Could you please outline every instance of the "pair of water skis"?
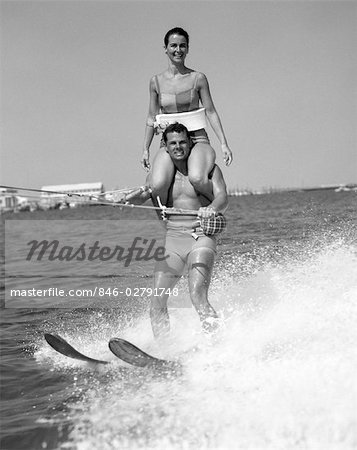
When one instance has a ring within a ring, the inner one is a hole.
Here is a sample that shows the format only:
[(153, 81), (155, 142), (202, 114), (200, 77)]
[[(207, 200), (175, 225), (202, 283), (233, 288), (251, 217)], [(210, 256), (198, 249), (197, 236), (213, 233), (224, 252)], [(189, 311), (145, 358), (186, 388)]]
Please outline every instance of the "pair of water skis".
[[(123, 361), (129, 364), (137, 367), (153, 369), (170, 370), (174, 371), (180, 369), (181, 365), (177, 362), (159, 359), (146, 353), (131, 343), (121, 338), (112, 338), (109, 342), (109, 348), (114, 355)], [(100, 360), (91, 358), (79, 352), (73, 347), (62, 337), (56, 334), (45, 333), (44, 337), (49, 345), (55, 350), (65, 356), (78, 360), (90, 363), (99, 364), (109, 364), (109, 361)]]

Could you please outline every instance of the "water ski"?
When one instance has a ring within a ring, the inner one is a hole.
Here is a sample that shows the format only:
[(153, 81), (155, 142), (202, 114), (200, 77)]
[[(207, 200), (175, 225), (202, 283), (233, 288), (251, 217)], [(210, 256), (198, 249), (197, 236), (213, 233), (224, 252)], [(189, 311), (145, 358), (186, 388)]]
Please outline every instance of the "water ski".
[(44, 336), (48, 344), (55, 350), (65, 356), (78, 360), (84, 361), (89, 363), (104, 364), (108, 364), (108, 362), (91, 358), (79, 352), (74, 348), (64, 339), (60, 335), (45, 333)]
[(175, 370), (180, 369), (181, 365), (177, 362), (159, 359), (152, 356), (146, 353), (131, 343), (123, 339), (119, 338), (112, 338), (109, 342), (109, 347), (113, 354), (123, 361), (127, 363), (138, 367), (142, 367), (158, 369), (171, 370)]

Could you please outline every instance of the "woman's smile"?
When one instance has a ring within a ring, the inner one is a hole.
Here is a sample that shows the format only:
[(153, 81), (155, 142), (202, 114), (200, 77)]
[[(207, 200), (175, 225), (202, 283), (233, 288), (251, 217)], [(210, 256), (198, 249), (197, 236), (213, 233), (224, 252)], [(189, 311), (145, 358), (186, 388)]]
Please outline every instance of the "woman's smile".
[(168, 44), (165, 49), (167, 54), (169, 58), (170, 59), (174, 61), (177, 60), (184, 60), (188, 52), (188, 47), (187, 43), (186, 38), (180, 35), (179, 35), (174, 34), (170, 36)]

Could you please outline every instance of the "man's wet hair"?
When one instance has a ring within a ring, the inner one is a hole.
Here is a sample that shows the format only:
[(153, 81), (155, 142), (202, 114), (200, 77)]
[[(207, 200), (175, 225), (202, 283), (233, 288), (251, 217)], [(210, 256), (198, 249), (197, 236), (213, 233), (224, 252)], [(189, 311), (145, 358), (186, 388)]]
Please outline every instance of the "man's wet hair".
[(189, 133), (187, 129), (183, 124), (179, 123), (174, 123), (169, 125), (168, 125), (164, 132), (163, 133), (163, 140), (165, 143), (166, 145), (167, 141), (167, 135), (170, 133), (176, 132), (177, 133), (186, 132), (187, 137), (189, 138)]

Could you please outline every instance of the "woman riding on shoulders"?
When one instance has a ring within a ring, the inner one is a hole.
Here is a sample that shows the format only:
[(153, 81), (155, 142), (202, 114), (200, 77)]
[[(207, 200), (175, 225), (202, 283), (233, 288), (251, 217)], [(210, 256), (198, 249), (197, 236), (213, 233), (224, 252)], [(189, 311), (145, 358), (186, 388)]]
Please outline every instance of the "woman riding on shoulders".
[[(143, 150), (142, 163), (145, 170), (150, 170), (149, 149), (155, 132), (163, 131), (169, 123), (177, 122), (182, 123), (188, 128), (193, 146), (188, 161), (188, 175), (191, 183), (197, 191), (204, 195), (210, 191), (209, 175), (215, 163), (215, 151), (211, 146), (205, 129), (207, 117), (210, 124), (221, 144), (224, 162), (228, 166), (232, 161), (232, 153), (227, 144), (226, 138), (219, 117), (212, 100), (206, 76), (185, 66), (185, 61), (189, 48), (189, 37), (187, 32), (181, 28), (173, 28), (166, 33), (164, 40), (165, 52), (168, 58), (168, 69), (150, 79), (150, 99)], [(154, 197), (159, 196), (163, 204), (166, 203), (168, 191), (172, 182), (174, 174), (174, 167), (170, 157), (166, 152), (165, 143), (161, 141), (160, 148), (152, 164), (152, 186)]]

